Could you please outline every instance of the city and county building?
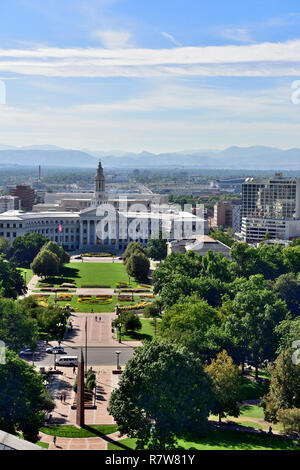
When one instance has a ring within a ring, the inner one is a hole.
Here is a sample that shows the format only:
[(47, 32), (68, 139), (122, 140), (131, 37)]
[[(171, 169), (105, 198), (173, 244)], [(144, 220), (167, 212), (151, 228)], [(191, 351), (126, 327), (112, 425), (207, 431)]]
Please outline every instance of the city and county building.
[(241, 238), (248, 242), (258, 242), (262, 240), (267, 233), (274, 239), (284, 239), (289, 240), (300, 236), (300, 178), (283, 177), (281, 173), (277, 173), (273, 176), (268, 178), (249, 178), (242, 184), (242, 213)]
[(131, 240), (137, 241), (146, 246), (150, 237), (156, 237), (161, 230), (168, 239), (180, 239), (184, 237), (208, 233), (208, 222), (202, 218), (189, 212), (183, 212), (168, 204), (157, 204), (160, 195), (152, 195), (128, 199), (123, 196), (119, 198), (109, 198), (105, 188), (105, 179), (101, 163), (100, 161), (95, 178), (95, 189), (90, 202), (90, 206), (80, 211), (73, 212), (65, 211), (54, 211), (50, 210), (41, 212), (8, 211), (0, 214), (0, 236), (8, 238), (12, 242), (16, 237), (29, 233), (40, 233), (51, 240), (63, 245), (67, 251), (91, 251), (119, 253), (123, 251)]

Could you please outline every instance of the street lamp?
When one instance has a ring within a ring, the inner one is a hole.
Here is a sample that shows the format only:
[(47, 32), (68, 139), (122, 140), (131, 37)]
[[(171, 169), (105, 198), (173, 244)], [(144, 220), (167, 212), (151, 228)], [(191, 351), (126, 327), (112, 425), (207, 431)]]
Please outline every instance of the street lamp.
[(152, 444), (154, 450), (155, 448), (155, 431), (156, 421), (155, 419), (151, 419), (151, 428), (152, 440)]
[(120, 368), (119, 359), (121, 351), (120, 353), (120, 351), (116, 351), (117, 359), (117, 367), (118, 371)]
[(54, 354), (54, 370), (56, 370), (56, 351)]

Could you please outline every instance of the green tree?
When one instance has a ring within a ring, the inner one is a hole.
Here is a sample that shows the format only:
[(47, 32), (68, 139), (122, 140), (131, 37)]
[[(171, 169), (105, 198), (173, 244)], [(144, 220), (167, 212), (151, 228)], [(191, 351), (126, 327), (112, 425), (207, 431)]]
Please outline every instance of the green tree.
[(130, 242), (127, 247), (122, 257), (123, 259), (123, 263), (126, 265), (131, 255), (137, 252), (140, 254), (142, 254), (146, 255), (147, 253), (146, 249), (138, 242)]
[(237, 404), (239, 397), (239, 393), (241, 382), (241, 378), (237, 366), (234, 364), (232, 359), (224, 349), (223, 351), (217, 354), (217, 358), (212, 360), (210, 365), (206, 366), (205, 370), (208, 373), (212, 380), (214, 385), (214, 391), (215, 403), (213, 409), (213, 413), (219, 415), (219, 423), (221, 423), (221, 419), (227, 415), (238, 417), (240, 412), (239, 408)]
[(277, 414), (278, 419), (283, 425), (284, 432), (288, 434), (292, 434), (296, 433), (300, 439), (300, 409), (294, 408), (290, 409), (279, 410)]
[(56, 254), (50, 251), (43, 249), (38, 254), (33, 261), (30, 266), (34, 273), (35, 274), (42, 277), (48, 277), (57, 275), (59, 273), (60, 265), (60, 261)]
[(23, 236), (16, 237), (13, 242), (8, 254), (9, 259), (18, 266), (28, 268), (43, 246), (49, 240), (41, 234), (35, 233), (28, 233)]
[(274, 360), (276, 356), (276, 351), (278, 347), (279, 339), (274, 327), (287, 318), (287, 309), (284, 301), (276, 299), (276, 295), (265, 289), (240, 292), (235, 296), (233, 303), (233, 313), (228, 316), (224, 326), (240, 349), (242, 364), (246, 358), (253, 360), (255, 365), (256, 375), (258, 379), (258, 369), (259, 363), (265, 360)]
[(56, 242), (50, 241), (44, 245), (42, 249), (42, 251), (45, 250), (49, 251), (55, 254), (59, 260), (61, 266), (64, 264), (69, 262), (70, 261), (70, 257), (68, 253), (64, 250), (62, 246), (58, 245)]
[(167, 240), (163, 238), (163, 234), (160, 230), (158, 238), (150, 238), (148, 242), (147, 252), (149, 257), (154, 260), (156, 261), (160, 261), (166, 258), (167, 254)]
[(150, 265), (149, 259), (142, 253), (135, 252), (127, 259), (126, 268), (127, 274), (135, 279), (139, 281), (147, 281)]
[(129, 311), (123, 310), (119, 315), (119, 316), (113, 323), (117, 328), (120, 323), (125, 330), (125, 332), (132, 331), (141, 330), (142, 326), (140, 319), (133, 311)]
[(30, 317), (29, 311), (21, 306), (20, 304), (10, 299), (0, 299), (0, 340), (4, 341), (8, 347), (16, 352), (20, 351), (20, 349), (26, 346), (30, 347), (33, 351), (36, 348), (38, 336), (38, 323), (36, 319)]
[(152, 318), (152, 319), (154, 323), (154, 330), (155, 338), (157, 335), (157, 321), (160, 317), (161, 319), (162, 311), (162, 303), (160, 299), (158, 300), (159, 299), (155, 300), (145, 307), (144, 312), (144, 317), (147, 318)]
[[(207, 429), (207, 418), (212, 405), (212, 385), (210, 379), (203, 369), (201, 362), (185, 350), (174, 345), (153, 341), (135, 350), (133, 358), (128, 361), (117, 388), (112, 393), (109, 406), (109, 412), (114, 418), (122, 435), (126, 434), (130, 437), (138, 439), (136, 448), (143, 449), (149, 446), (155, 449), (165, 449), (174, 448), (177, 436), (190, 432), (204, 433)], [(151, 420), (155, 420), (155, 428), (152, 428)]]
[(265, 418), (267, 421), (278, 422), (278, 413), (280, 410), (284, 410), (292, 408), (300, 408), (300, 364), (297, 365), (293, 363), (292, 358), (293, 352), (291, 348), (281, 351), (274, 364), (275, 365), (270, 366), (271, 380), (270, 386), (268, 394), (264, 396), (262, 403), (264, 408)]
[(15, 298), (19, 295), (23, 295), (27, 292), (27, 288), (23, 277), (20, 271), (11, 263), (3, 258), (3, 255), (0, 255), (0, 291), (4, 297)]
[(4, 237), (0, 237), (0, 254), (4, 254), (6, 255), (9, 251), (10, 247), (10, 243), (9, 239), (8, 239)]
[(300, 316), (293, 319), (290, 318), (282, 321), (275, 327), (275, 331), (278, 335), (279, 339), (279, 345), (278, 352), (282, 352), (283, 350), (287, 349), (291, 346), (293, 342), (299, 340), (300, 336)]
[(273, 290), (278, 296), (280, 298), (286, 302), (288, 310), (291, 312), (294, 317), (300, 315), (300, 281), (294, 274), (290, 272), (291, 273), (284, 274), (278, 277), (275, 281), (273, 285)]
[(0, 364), (0, 429), (14, 434), (17, 430), (23, 432), (25, 439), (35, 442), (38, 438), (39, 427), (44, 423), (44, 411), (49, 410), (49, 396), (45, 395), (45, 390), (43, 384), (43, 377), (35, 371), (35, 369), (20, 358), (12, 351), (6, 348), (6, 360), (4, 364)]

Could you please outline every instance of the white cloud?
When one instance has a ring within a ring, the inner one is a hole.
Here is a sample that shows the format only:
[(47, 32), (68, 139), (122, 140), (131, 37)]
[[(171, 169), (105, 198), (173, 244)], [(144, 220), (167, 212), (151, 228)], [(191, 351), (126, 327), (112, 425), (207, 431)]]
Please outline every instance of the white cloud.
[(231, 40), (235, 42), (239, 42), (246, 43), (253, 42), (253, 39), (249, 30), (244, 28), (225, 28), (220, 31), (219, 36), (229, 40)]
[(100, 30), (98, 31), (94, 31), (93, 36), (99, 39), (103, 46), (109, 49), (116, 49), (114, 48), (121, 49), (130, 47), (130, 41), (132, 36), (130, 32), (125, 31), (105, 30)]
[(168, 39), (174, 44), (179, 47), (180, 47), (183, 45), (178, 41), (170, 34), (166, 32), (162, 32), (161, 35)]
[(28, 75), (39, 75), (53, 77), (109, 77), (113, 76), (132, 77), (196, 76), (300, 76), (300, 39), (279, 43), (265, 43), (246, 45), (239, 45), (196, 47), (178, 47), (170, 49), (145, 49), (129, 48), (121, 49), (129, 39), (129, 33), (117, 34), (115, 31), (113, 35), (108, 34), (106, 38), (106, 45), (111, 47), (114, 43), (119, 46), (111, 49), (99, 48), (72, 48), (72, 49), (41, 47), (33, 49), (12, 49), (8, 50), (0, 49), (0, 71)]

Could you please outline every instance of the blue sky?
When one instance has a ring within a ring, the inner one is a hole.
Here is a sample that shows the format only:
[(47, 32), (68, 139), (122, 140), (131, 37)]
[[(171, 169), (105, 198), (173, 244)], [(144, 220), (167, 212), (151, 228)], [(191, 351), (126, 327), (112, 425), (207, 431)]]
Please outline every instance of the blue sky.
[(216, 149), (236, 145), (269, 145), (283, 148), (300, 147), (300, 106), (291, 102), (292, 83), (300, 79), (300, 3), (295, 1), (250, 1), (154, 0), (148, 1), (138, 0), (12, 0), (2, 3), (0, 13), (0, 76), (6, 87), (6, 104), (0, 104), (0, 144), (16, 145), (51, 144), (71, 148), (102, 150), (119, 149), (139, 152), (145, 150), (157, 152), (204, 148)]

